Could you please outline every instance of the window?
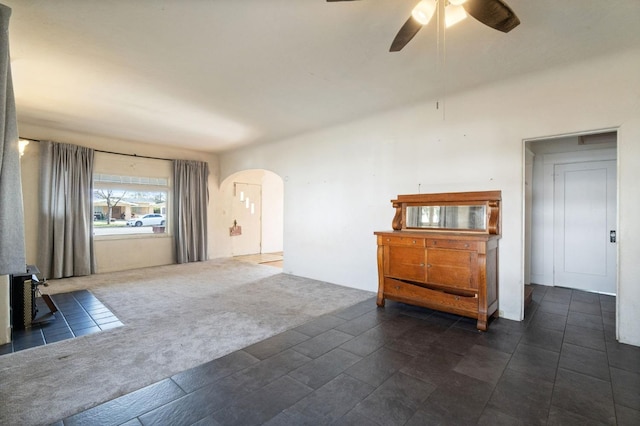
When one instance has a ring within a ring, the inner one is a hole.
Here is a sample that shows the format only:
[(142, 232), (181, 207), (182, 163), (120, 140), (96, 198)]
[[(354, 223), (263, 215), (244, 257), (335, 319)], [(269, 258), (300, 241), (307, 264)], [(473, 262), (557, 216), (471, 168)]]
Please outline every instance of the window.
[(132, 157), (114, 154), (96, 153), (94, 172), (93, 215), (93, 228), (95, 237), (116, 235), (123, 236), (162, 234), (168, 234), (169, 214), (171, 161)]

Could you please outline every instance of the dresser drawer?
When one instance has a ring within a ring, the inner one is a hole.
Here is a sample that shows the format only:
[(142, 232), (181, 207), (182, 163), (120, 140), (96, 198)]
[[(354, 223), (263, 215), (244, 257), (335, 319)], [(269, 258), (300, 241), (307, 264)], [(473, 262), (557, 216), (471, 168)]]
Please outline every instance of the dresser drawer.
[(460, 288), (469, 290), (473, 289), (477, 289), (477, 253), (473, 251), (432, 248), (427, 250), (427, 282), (442, 285), (454, 288)]
[(474, 251), (477, 250), (478, 244), (476, 241), (450, 240), (444, 239), (426, 239), (426, 247), (443, 248), (449, 249), (470, 250)]
[(394, 236), (379, 236), (379, 245), (407, 246), (412, 247), (425, 247), (425, 238), (417, 238)]
[(425, 282), (426, 278), (426, 273), (425, 269), (426, 263), (426, 252), (424, 248), (416, 247), (387, 245), (384, 248), (385, 257), (384, 270), (385, 275), (400, 279), (412, 281)]
[(384, 297), (402, 302), (416, 305), (438, 310), (443, 310), (461, 315), (477, 318), (478, 306), (478, 297), (453, 294), (431, 289), (424, 287), (400, 281), (390, 278), (385, 278), (384, 283)]

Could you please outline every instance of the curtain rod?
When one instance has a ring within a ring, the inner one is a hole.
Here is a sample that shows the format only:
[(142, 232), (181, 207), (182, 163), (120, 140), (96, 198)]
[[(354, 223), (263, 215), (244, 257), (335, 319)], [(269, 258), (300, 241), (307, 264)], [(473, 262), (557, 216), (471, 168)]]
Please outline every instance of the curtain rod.
[[(96, 149), (92, 149), (96, 152), (111, 154), (118, 155), (128, 156), (137, 158), (141, 158), (158, 160), (171, 161), (175, 161), (172, 159), (163, 158), (157, 157), (148, 156), (133, 154), (128, 154), (102, 150)], [(19, 137), (20, 140), (26, 140), (32, 142), (37, 142), (39, 143), (43, 141), (41, 140), (33, 139), (31, 138)]]

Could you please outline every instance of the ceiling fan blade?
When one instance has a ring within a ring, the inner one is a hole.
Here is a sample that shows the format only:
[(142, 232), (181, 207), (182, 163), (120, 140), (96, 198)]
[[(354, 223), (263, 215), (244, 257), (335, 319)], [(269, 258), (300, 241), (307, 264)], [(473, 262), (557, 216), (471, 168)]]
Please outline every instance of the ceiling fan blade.
[(497, 30), (507, 33), (520, 24), (520, 20), (509, 6), (501, 0), (468, 0), (462, 5), (467, 13), (482, 23)]
[(401, 28), (395, 37), (390, 48), (389, 52), (396, 52), (401, 50), (417, 33), (422, 27), (422, 25), (412, 17), (410, 17)]

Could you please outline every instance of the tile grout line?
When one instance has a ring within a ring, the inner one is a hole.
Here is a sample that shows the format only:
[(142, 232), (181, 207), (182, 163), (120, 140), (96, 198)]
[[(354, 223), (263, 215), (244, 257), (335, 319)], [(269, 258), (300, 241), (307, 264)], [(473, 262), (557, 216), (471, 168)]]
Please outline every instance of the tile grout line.
[[(75, 294), (77, 291), (53, 294), (51, 296), (58, 308), (59, 317), (53, 312), (54, 320), (63, 322), (65, 326), (59, 328), (65, 332), (53, 334), (55, 336), (68, 332), (71, 336), (66, 338), (49, 342), (45, 332), (47, 322), (39, 323), (34, 327), (29, 328), (31, 335), (36, 336), (38, 333), (43, 344), (15, 350), (15, 344), (20, 338), (13, 339), (5, 345), (10, 345), (10, 351), (1, 355), (6, 355), (24, 350), (46, 345), (83, 336), (77, 334), (72, 328), (65, 314), (65, 310), (59, 307), (71, 301), (77, 304), (82, 311), (90, 318), (93, 323), (92, 327), (96, 327), (101, 331), (105, 331), (115, 327), (103, 329), (101, 325), (97, 323), (95, 318), (87, 309), (81, 299), (77, 298)], [(87, 291), (91, 298), (102, 304), (115, 319), (115, 321), (103, 324), (104, 325), (111, 324), (115, 322), (119, 322), (123, 325), (120, 319), (115, 316), (112, 311), (91, 293)], [(63, 299), (68, 298), (65, 300), (60, 300), (60, 295), (64, 295)]]
[(601, 312), (601, 316), (603, 331), (603, 335), (605, 342), (605, 350), (607, 362), (607, 371), (609, 375), (609, 382), (611, 393), (614, 412), (614, 417), (616, 426), (618, 423), (618, 410), (616, 406), (616, 401), (615, 392), (613, 384), (613, 379), (611, 375), (611, 365), (609, 355), (609, 346), (607, 342), (606, 330), (604, 322), (604, 315), (602, 314), (602, 310), (601, 299), (599, 298), (598, 302)]

